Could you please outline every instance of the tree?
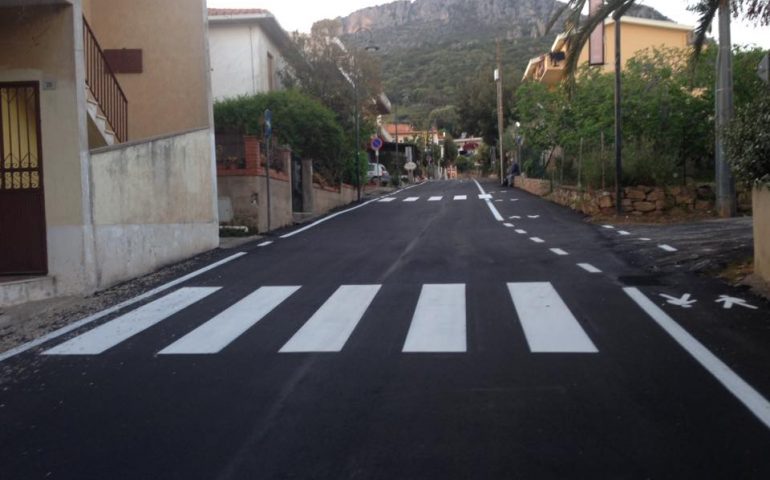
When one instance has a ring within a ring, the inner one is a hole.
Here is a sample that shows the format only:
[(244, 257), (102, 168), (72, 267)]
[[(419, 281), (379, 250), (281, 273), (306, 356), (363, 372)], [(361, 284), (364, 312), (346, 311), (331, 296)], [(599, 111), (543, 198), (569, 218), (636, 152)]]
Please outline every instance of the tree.
[[(699, 0), (691, 9), (700, 15), (694, 42), (693, 59), (698, 58), (713, 20), (719, 13), (719, 28), (720, 34), (718, 72), (717, 76), (719, 85), (716, 101), (716, 147), (717, 209), (721, 216), (731, 216), (735, 214), (735, 191), (729, 168), (725, 155), (721, 132), (728, 124), (733, 113), (732, 48), (730, 37), (730, 14), (737, 16), (741, 15), (764, 25), (770, 25), (770, 0)], [(565, 69), (572, 84), (579, 56), (594, 29), (599, 26), (611, 15), (617, 20), (630, 8), (635, 4), (637, 0), (608, 0), (593, 14), (586, 21), (582, 23), (582, 12), (588, 0), (569, 0), (557, 12), (550, 21), (547, 30), (550, 30), (562, 15), (567, 14), (566, 30), (571, 36), (567, 52), (567, 62)]]

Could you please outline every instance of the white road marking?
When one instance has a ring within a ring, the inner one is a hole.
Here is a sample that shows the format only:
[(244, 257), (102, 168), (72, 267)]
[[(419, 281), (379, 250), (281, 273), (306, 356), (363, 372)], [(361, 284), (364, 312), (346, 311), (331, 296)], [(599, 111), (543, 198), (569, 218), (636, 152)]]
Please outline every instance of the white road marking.
[(617, 233), (622, 236), (627, 236), (631, 235), (631, 233), (627, 231), (622, 230), (618, 230)]
[(537, 219), (541, 216), (539, 215), (528, 215), (527, 217), (531, 219)]
[(512, 215), (514, 216), (510, 216), (509, 219), (521, 219), (521, 217), (517, 215)]
[(553, 248), (549, 250), (557, 255), (561, 256), (565, 256), (569, 254), (565, 251), (561, 249), (557, 248)]
[(491, 194), (480, 194), (479, 193), (478, 198), (484, 200), (491, 199), (493, 198)]
[(467, 200), (467, 195), (455, 195), (453, 198), (453, 200)]
[(531, 237), (530, 240), (536, 243), (544, 243), (546, 242), (542, 239), (538, 237)]
[(235, 254), (155, 288), (140, 295), (120, 303), (114, 306), (82, 319), (12, 349), (6, 351), (0, 354), (0, 362), (60, 337), (83, 326), (87, 325), (107, 316), (171, 288), (236, 259), (246, 255), (246, 251)]
[(583, 269), (590, 273), (596, 274), (597, 273), (601, 273), (603, 272), (599, 269), (590, 264), (586, 263), (579, 263), (578, 266)]
[[(281, 236), (282, 239), (289, 238), (304, 232), (317, 226), (338, 216), (351, 212), (380, 200), (381, 199), (373, 199), (350, 208), (327, 216), (299, 229)], [(425, 184), (426, 183), (419, 183), (399, 190), (398, 192), (402, 192)]]
[(523, 235), (527, 234), (527, 231), (522, 229), (516, 229), (515, 232), (519, 234), (525, 234)]
[(428, 201), (434, 202), (432, 201), (441, 201), (443, 198), (443, 196), (433, 196), (428, 199)]
[(395, 201), (397, 199), (394, 197), (386, 197), (381, 199), (377, 201), (381, 203), (386, 203)]
[(511, 202), (516, 202), (520, 200), (516, 198), (515, 198), (514, 199), (510, 199)]
[(272, 241), (266, 241), (256, 245), (259, 247), (265, 247), (272, 244), (274, 242)]
[(409, 197), (403, 200), (405, 202), (414, 202), (418, 201), (420, 197)]
[(650, 238), (642, 237), (643, 238), (639, 238), (639, 240), (644, 241), (651, 241), (651, 239)]
[(461, 284), (423, 285), (416, 309), (403, 348), (403, 352), (467, 352), (466, 324), (465, 285)]
[(508, 283), (508, 288), (531, 352), (536, 353), (542, 352), (557, 353), (596, 353), (598, 350), (553, 287), (549, 282), (534, 282), (532, 283)]
[(504, 223), (503, 225), (508, 228), (512, 228), (516, 225), (514, 225), (510, 223)]
[(657, 246), (661, 249), (668, 252), (676, 252), (679, 251), (675, 248), (671, 246), (665, 244)]
[(733, 305), (735, 305), (750, 309), (757, 310), (758, 307), (748, 304), (746, 300), (739, 298), (733, 297), (726, 295), (720, 295), (719, 299), (714, 302), (718, 303), (722, 303), (724, 309), (731, 309)]
[(683, 308), (688, 309), (695, 303), (697, 303), (697, 300), (691, 300), (691, 294), (688, 293), (679, 298), (665, 294), (660, 294), (660, 296), (667, 299), (667, 303), (672, 305), (679, 306)]
[(611, 225), (603, 225), (602, 227), (606, 229), (614, 229), (615, 227)]
[(306, 352), (340, 352), (350, 336), (380, 289), (382, 285), (342, 285), (279, 351), (283, 353)]
[(110, 321), (72, 339), (44, 352), (45, 355), (93, 355), (100, 354), (139, 333), (151, 327), (186, 308), (219, 290), (221, 287), (185, 287)]
[(275, 287), (267, 286), (261, 288), (238, 302), (159, 352), (159, 354), (213, 354), (219, 352), (263, 318), (300, 288), (299, 286), (287, 286)]
[(667, 333), (699, 363), (756, 416), (766, 427), (770, 428), (770, 403), (758, 392), (731, 369), (648, 298), (637, 288), (633, 287), (623, 288), (627, 295), (635, 302)]
[(495, 202), (503, 202), (503, 200), (502, 199), (499, 199), (495, 200)]
[[(485, 201), (488, 207), (496, 220), (501, 222), (505, 220), (493, 204), (491, 200), (488, 197)], [(477, 180), (473, 179), (475, 183), (482, 195), (485, 195), (486, 193), (481, 186)]]

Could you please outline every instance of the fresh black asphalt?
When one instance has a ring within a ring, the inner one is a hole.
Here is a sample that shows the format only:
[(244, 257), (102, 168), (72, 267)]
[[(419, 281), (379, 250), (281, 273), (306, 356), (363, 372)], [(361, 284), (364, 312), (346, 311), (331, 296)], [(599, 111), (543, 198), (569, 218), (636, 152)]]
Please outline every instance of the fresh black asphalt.
[[(717, 300), (720, 295), (742, 295), (717, 282), (688, 275), (653, 277), (613, 253), (602, 227), (583, 222), (579, 215), (518, 190), (482, 183), (505, 222), (496, 221), (473, 181), (431, 182), (394, 194), (395, 202), (374, 202), (266, 246), (248, 245), (244, 256), (180, 285), (223, 287), (219, 291), (102, 354), (85, 356), (44, 356), (39, 353), (91, 329), (92, 325), (4, 362), (20, 372), (0, 384), (0, 479), (423, 479), (602, 478), (770, 478), (770, 430), (651, 319), (622, 289), (634, 285), (766, 398), (770, 398), (770, 308), (756, 299), (746, 299), (756, 310), (738, 305), (726, 310)], [(507, 282), (550, 282), (596, 347), (599, 353), (532, 353), (506, 286)], [(423, 284), (462, 284), (466, 285), (467, 353), (402, 353)], [(170, 356), (156, 353), (261, 286), (301, 285), (301, 289), (218, 354)], [(340, 353), (281, 353), (277, 352), (341, 285), (383, 285)], [(688, 308), (667, 303), (662, 294), (699, 300)], [(576, 264), (588, 263), (602, 271), (591, 274)], [(641, 241), (630, 232), (627, 242)], [(125, 310), (98, 321), (107, 322)]]

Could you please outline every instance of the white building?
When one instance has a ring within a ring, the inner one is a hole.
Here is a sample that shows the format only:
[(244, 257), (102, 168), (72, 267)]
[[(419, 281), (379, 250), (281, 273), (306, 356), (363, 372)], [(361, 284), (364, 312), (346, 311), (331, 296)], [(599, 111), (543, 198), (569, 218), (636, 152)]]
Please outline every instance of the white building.
[(286, 66), (285, 52), (294, 49), (290, 36), (284, 31), (270, 12), (262, 9), (208, 9), (212, 91), (215, 100), (243, 95), (249, 95), (280, 89), (279, 74)]

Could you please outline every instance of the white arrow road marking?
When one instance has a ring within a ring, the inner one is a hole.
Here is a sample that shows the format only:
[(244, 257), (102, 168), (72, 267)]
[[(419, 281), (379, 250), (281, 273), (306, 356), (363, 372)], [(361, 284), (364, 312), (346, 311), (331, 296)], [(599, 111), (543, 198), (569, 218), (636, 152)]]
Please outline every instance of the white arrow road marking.
[(770, 403), (758, 392), (733, 371), (723, 362), (649, 299), (636, 287), (623, 288), (627, 295), (634, 301), (665, 331), (683, 348), (710, 373), (766, 426), (770, 429)]
[(746, 300), (739, 298), (733, 297), (726, 295), (720, 295), (719, 299), (714, 302), (719, 303), (723, 303), (723, 309), (731, 309), (735, 305), (750, 309), (757, 310), (758, 307), (748, 304)]
[(696, 300), (691, 300), (691, 294), (687, 293), (689, 294), (685, 294), (680, 298), (675, 297), (665, 294), (661, 294), (659, 295), (667, 299), (667, 303), (672, 305), (679, 306), (686, 309), (690, 309), (692, 305), (698, 301)]

